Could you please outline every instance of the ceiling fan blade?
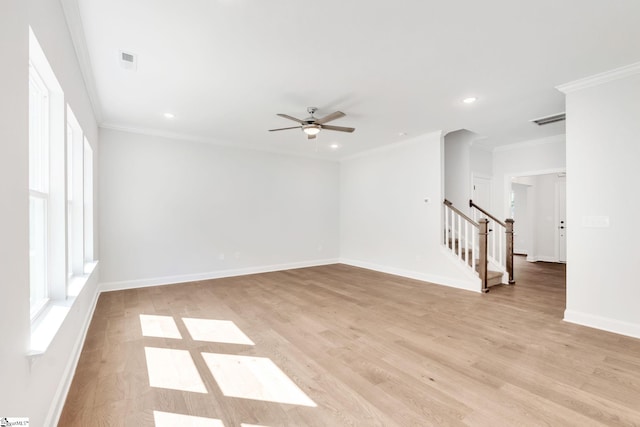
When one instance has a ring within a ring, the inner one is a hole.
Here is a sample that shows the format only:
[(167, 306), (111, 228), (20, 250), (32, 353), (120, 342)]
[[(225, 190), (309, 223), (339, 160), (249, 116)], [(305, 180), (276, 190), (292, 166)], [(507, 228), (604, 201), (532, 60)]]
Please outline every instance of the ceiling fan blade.
[(316, 119), (316, 124), (322, 124), (345, 116), (345, 113), (344, 113), (340, 111), (336, 111), (336, 112), (330, 114), (324, 117), (317, 120)]
[(301, 124), (307, 124), (304, 121), (293, 117), (285, 114), (277, 114), (278, 116), (292, 120)]
[(293, 127), (288, 127), (284, 128), (272, 129), (268, 130), (271, 132), (276, 131), (286, 130), (295, 129), (299, 129), (302, 127), (300, 126), (297, 126)]
[(335, 131), (346, 132), (350, 132), (348, 133), (354, 132), (355, 128), (350, 127), (346, 127), (327, 125), (322, 125), (321, 128), (324, 129)]
[(308, 139), (315, 139), (316, 137), (316, 135), (307, 135), (308, 137)]

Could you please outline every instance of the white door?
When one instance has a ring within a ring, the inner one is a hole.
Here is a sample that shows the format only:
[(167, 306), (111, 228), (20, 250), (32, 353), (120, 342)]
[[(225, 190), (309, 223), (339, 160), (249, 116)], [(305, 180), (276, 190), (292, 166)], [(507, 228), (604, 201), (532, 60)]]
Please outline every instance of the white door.
[(495, 215), (492, 211), (491, 204), (491, 181), (490, 179), (474, 176), (473, 180), (472, 199), (475, 204), (479, 206), (483, 209)]
[(566, 209), (566, 178), (560, 178), (556, 184), (556, 207), (557, 213), (556, 217), (557, 229), (557, 245), (558, 261), (566, 264), (566, 246), (567, 232)]

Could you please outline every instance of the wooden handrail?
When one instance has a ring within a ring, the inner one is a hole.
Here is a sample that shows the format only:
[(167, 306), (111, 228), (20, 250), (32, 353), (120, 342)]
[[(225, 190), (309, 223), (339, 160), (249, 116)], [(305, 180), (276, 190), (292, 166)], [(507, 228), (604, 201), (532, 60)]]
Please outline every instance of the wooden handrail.
[(471, 200), (469, 200), (469, 206), (477, 209), (491, 219), (502, 226), (502, 227), (506, 228), (506, 224), (498, 219), (482, 208), (477, 205)]
[(444, 204), (467, 221), (477, 228), (479, 228), (479, 224), (475, 221), (466, 215), (454, 206), (453, 205), (449, 200), (445, 199), (444, 200)]

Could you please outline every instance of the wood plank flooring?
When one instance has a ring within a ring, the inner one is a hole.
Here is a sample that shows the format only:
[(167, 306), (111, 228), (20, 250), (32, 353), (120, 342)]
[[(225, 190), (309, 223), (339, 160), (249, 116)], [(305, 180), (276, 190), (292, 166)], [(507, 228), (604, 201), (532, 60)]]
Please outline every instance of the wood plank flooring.
[[(59, 426), (197, 426), (425, 426), (458, 425), (481, 426), (547, 426), (640, 425), (640, 340), (562, 322), (565, 294), (563, 265), (528, 262), (516, 257), (516, 286), (496, 286), (485, 296), (342, 265), (327, 266), (176, 285), (106, 293), (100, 296)], [(185, 357), (192, 359), (199, 385), (188, 392), (193, 371), (174, 364)], [(150, 387), (150, 373), (154, 381), (177, 381), (175, 386)], [(220, 337), (220, 328), (232, 335), (241, 330), (240, 341)], [(164, 359), (167, 366), (155, 366)], [(155, 355), (150, 362), (145, 355)]]

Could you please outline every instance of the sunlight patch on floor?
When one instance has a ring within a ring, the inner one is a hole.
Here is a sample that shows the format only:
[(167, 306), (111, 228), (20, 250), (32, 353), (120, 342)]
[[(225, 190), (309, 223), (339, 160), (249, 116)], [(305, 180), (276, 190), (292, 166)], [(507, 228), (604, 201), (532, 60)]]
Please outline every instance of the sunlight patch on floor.
[(178, 329), (174, 319), (170, 316), (148, 315), (140, 314), (140, 320), (143, 336), (178, 339), (183, 339)]
[(214, 342), (234, 344), (255, 345), (253, 341), (246, 336), (232, 321), (207, 319), (182, 318), (193, 340), (200, 341)]
[(187, 415), (163, 412), (159, 411), (153, 411), (154, 415), (155, 427), (225, 427), (222, 421), (218, 419), (207, 418)]
[(145, 350), (150, 386), (154, 387), (202, 393), (207, 393), (207, 390), (200, 376), (189, 351), (150, 347), (145, 347)]
[(249, 424), (245, 423), (241, 423), (240, 427), (269, 427), (267, 426), (261, 425)]
[(220, 388), (225, 396), (298, 405), (313, 407), (317, 406), (299, 387), (268, 358), (209, 353), (202, 353), (204, 359)]

